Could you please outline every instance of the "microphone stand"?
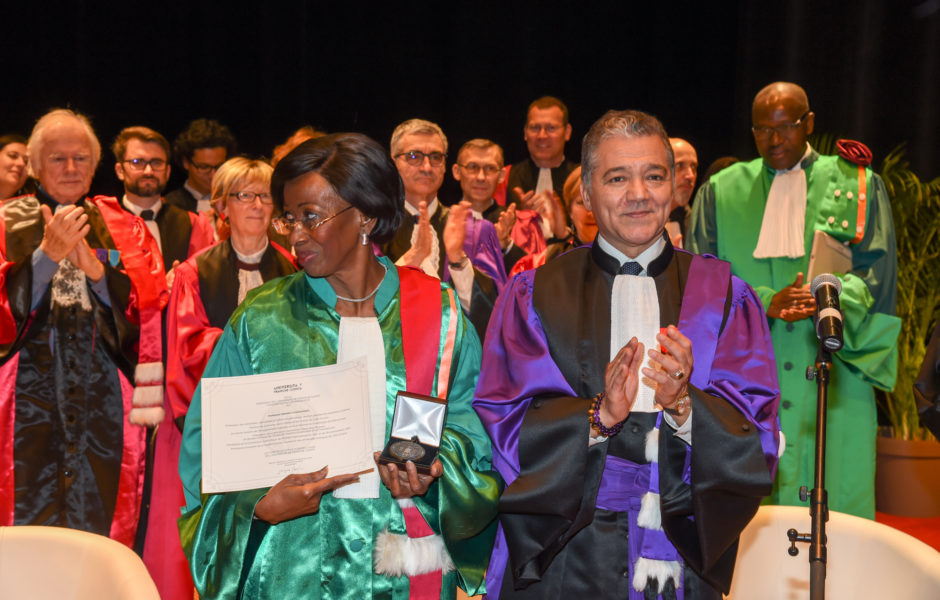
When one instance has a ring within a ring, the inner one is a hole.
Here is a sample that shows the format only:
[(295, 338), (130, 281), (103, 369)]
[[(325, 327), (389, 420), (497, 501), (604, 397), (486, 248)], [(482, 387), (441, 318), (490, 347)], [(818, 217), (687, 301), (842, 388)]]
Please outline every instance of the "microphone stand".
[(800, 553), (796, 546), (797, 541), (810, 543), (810, 600), (823, 600), (825, 596), (825, 588), (827, 553), (825, 524), (828, 519), (828, 494), (824, 486), (825, 476), (825, 460), (827, 401), (828, 386), (832, 359), (831, 354), (821, 342), (818, 352), (815, 365), (807, 368), (805, 378), (817, 381), (817, 400), (814, 486), (808, 496), (806, 486), (801, 487), (799, 495), (802, 501), (810, 500), (811, 534), (799, 534), (796, 529), (788, 529), (787, 535), (791, 545), (787, 552), (793, 557)]

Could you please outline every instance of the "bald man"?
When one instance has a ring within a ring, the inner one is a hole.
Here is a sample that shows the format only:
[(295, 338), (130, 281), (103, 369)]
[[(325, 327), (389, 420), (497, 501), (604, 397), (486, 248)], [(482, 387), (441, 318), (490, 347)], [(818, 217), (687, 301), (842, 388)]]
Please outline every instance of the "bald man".
[(695, 148), (687, 141), (681, 138), (668, 138), (675, 157), (675, 189), (671, 206), (673, 210), (679, 207), (687, 207), (689, 203), (697, 179), (698, 159)]
[(889, 201), (882, 179), (869, 168), (870, 152), (860, 143), (840, 139), (838, 156), (821, 156), (806, 142), (816, 123), (805, 91), (794, 83), (778, 82), (764, 87), (755, 97), (752, 109), (752, 132), (761, 159), (733, 164), (715, 175), (699, 190), (693, 206), (687, 246), (694, 252), (713, 254), (731, 262), (733, 273), (752, 285), (760, 297), (769, 318), (776, 356), (781, 390), (780, 418), (787, 448), (780, 461), (772, 502), (797, 505), (799, 486), (813, 487), (816, 382), (804, 379), (805, 368), (814, 363), (819, 345), (814, 330), (815, 303), (808, 289), (807, 275), (814, 234), (820, 230), (850, 250), (851, 270), (837, 274), (843, 286), (840, 300), (845, 319), (844, 348), (834, 355), (829, 394), (825, 483), (831, 509), (873, 519), (876, 415), (872, 385), (888, 391), (895, 385), (899, 320), (895, 315), (897, 265), (895, 240)]
[(681, 138), (671, 138), (669, 139), (675, 158), (675, 184), (667, 228), (673, 243), (679, 247), (683, 247), (683, 237), (687, 229), (689, 214), (689, 203), (697, 180), (698, 160), (695, 148), (687, 141)]

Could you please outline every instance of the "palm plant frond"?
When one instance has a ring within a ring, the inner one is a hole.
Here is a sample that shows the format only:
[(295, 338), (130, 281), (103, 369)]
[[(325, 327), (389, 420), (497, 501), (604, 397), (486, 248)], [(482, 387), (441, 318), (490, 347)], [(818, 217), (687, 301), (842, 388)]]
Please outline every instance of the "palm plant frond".
[(940, 178), (922, 183), (904, 158), (905, 150), (902, 144), (884, 158), (880, 172), (890, 198), (896, 238), (898, 262), (897, 315), (903, 322), (898, 342), (899, 358), (897, 382), (894, 390), (888, 393), (880, 405), (891, 422), (894, 437), (905, 439), (929, 439), (930, 433), (920, 426), (916, 402), (913, 395), (913, 385), (926, 353), (926, 343), (940, 313), (940, 205)]

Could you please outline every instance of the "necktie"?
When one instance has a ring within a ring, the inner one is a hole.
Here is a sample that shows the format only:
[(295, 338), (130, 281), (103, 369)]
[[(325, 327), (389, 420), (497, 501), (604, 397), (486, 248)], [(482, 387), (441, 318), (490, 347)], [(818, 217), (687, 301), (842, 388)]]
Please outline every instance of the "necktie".
[(154, 211), (148, 209), (141, 211), (139, 216), (146, 221), (153, 221), (155, 218)]
[(640, 264), (634, 261), (627, 261), (618, 269), (618, 274), (634, 275), (634, 276), (638, 275), (643, 270)]

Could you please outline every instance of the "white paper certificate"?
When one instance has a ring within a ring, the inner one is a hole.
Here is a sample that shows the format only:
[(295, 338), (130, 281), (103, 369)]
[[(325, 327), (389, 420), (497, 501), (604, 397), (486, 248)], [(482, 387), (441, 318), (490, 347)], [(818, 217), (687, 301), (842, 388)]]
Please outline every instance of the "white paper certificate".
[(329, 465), (328, 476), (361, 472), (374, 468), (371, 437), (367, 368), (365, 358), (361, 358), (341, 364), (256, 375), (202, 379), (202, 449), (203, 493), (216, 493), (270, 487), (291, 473), (308, 473)]

